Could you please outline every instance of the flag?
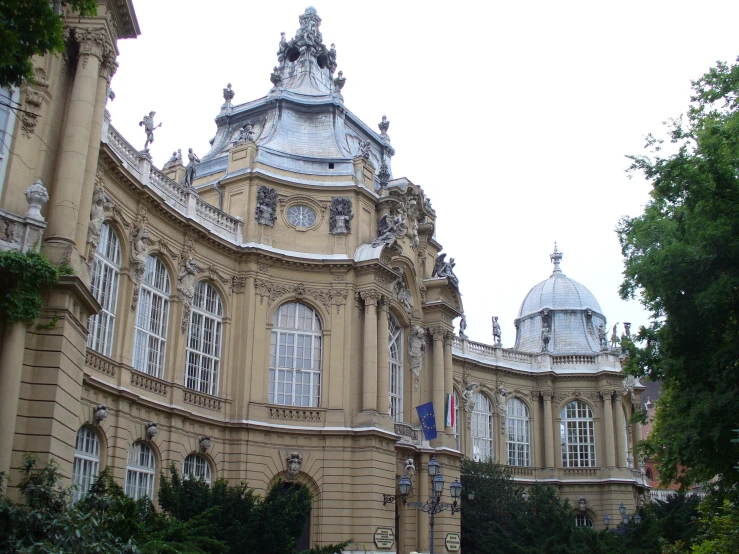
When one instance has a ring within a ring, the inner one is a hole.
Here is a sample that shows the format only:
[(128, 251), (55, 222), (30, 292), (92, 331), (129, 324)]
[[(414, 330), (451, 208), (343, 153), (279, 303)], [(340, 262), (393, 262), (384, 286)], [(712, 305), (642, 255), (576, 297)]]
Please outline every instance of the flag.
[(456, 412), (455, 399), (453, 394), (447, 394), (446, 405), (446, 418), (445, 425), (448, 427), (454, 428), (456, 423)]
[(420, 421), (425, 439), (429, 441), (435, 439), (437, 434), (434, 409), (432, 401), (427, 403), (416, 407), (416, 408)]

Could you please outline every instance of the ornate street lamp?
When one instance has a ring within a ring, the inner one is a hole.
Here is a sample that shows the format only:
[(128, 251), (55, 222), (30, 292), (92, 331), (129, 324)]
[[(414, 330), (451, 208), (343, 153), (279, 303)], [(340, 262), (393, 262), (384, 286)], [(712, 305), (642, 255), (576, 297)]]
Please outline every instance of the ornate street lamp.
[(630, 520), (637, 526), (641, 523), (642, 517), (637, 513), (630, 519), (625, 506), (622, 502), (619, 507), (619, 512), (621, 516), (621, 522), (615, 527), (611, 529), (609, 526), (612, 518), (606, 513), (603, 519), (607, 530), (615, 533), (621, 536), (624, 552), (626, 549), (626, 535), (636, 529), (633, 527), (629, 527)]

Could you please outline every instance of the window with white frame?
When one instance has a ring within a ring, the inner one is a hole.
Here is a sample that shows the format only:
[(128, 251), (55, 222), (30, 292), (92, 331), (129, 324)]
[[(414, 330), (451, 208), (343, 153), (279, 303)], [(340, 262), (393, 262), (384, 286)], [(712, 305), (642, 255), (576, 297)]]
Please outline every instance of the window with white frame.
[(524, 402), (517, 398), (512, 398), (507, 403), (507, 417), (506, 421), (507, 435), (507, 463), (511, 466), (523, 466), (525, 467), (530, 465), (530, 427), (529, 412), (528, 408)]
[(471, 418), (471, 432), (473, 455), (474, 461), (484, 461), (494, 459), (493, 452), (493, 408), (492, 401), (485, 395), (477, 391), (474, 395), (474, 407)]
[(389, 364), (389, 405), (390, 415), (393, 420), (397, 422), (403, 422), (403, 416), (403, 337), (402, 328), (394, 317), (390, 314), (388, 318)]
[(140, 296), (135, 327), (135, 338), (133, 356), (133, 365), (135, 369), (158, 378), (163, 378), (169, 309), (170, 281), (168, 272), (161, 259), (150, 255), (146, 260), (144, 277), (140, 289)]
[(90, 288), (93, 295), (102, 307), (101, 311), (89, 318), (88, 347), (106, 356), (111, 356), (118, 293), (121, 258), (121, 251), (119, 239), (114, 231), (107, 223), (103, 223), (101, 227), (100, 238), (91, 269)]
[(581, 514), (577, 514), (575, 519), (575, 523), (576, 527), (586, 527), (593, 528), (594, 526), (592, 519), (585, 515)]
[(222, 320), (223, 308), (220, 296), (213, 285), (201, 280), (195, 287), (190, 318), (190, 328), (187, 348), (186, 377), (186, 387), (206, 394), (217, 395), (219, 388), (221, 345), (223, 324)]
[(577, 400), (569, 402), (562, 410), (560, 427), (562, 451), (562, 459), (563, 467), (592, 467), (596, 465), (594, 422), (593, 413), (589, 405), (582, 401)]
[(143, 442), (139, 441), (134, 444), (129, 452), (126, 470), (126, 480), (125, 493), (133, 499), (137, 500), (145, 496), (153, 498), (155, 471), (155, 459), (154, 454), (150, 446)]
[(455, 389), (453, 393), (454, 397), (454, 408), (455, 416), (454, 435), (455, 437), (457, 450), (461, 451), (461, 427), (460, 416), (459, 397)]
[(88, 492), (97, 477), (99, 471), (100, 455), (100, 442), (96, 433), (90, 427), (84, 426), (78, 430), (76, 440), (72, 479), (73, 491), (73, 501), (76, 502)]
[(322, 356), (322, 327), (317, 313), (309, 307), (301, 303), (290, 302), (282, 305), (274, 314), (270, 348), (270, 369), (269, 402), (274, 404), (310, 407), (317, 407), (320, 403)]
[(183, 466), (183, 476), (198, 480), (203, 479), (207, 484), (211, 484), (212, 477), (210, 465), (204, 456), (197, 454), (190, 454), (185, 460)]

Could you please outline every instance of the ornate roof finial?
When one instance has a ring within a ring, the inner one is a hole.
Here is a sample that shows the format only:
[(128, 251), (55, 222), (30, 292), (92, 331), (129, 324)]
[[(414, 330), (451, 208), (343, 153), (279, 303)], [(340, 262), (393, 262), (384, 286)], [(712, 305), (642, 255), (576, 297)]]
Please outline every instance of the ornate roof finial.
[(387, 136), (387, 132), (389, 128), (390, 123), (385, 115), (382, 116), (382, 120), (378, 125), (378, 126), (381, 132), (381, 136), (384, 138), (388, 137)]
[(554, 269), (552, 275), (553, 276), (557, 274), (563, 274), (560, 267), (560, 263), (564, 255), (558, 251), (556, 240), (554, 246), (554, 252), (550, 256), (550, 260), (554, 265)]

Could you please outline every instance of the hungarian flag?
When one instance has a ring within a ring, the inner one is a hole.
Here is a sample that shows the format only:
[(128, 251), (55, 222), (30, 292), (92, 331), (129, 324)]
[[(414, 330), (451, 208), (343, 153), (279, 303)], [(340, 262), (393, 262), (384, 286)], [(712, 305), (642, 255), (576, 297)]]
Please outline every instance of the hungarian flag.
[(455, 399), (453, 394), (447, 394), (446, 403), (446, 417), (445, 426), (454, 428), (456, 423), (456, 412)]

